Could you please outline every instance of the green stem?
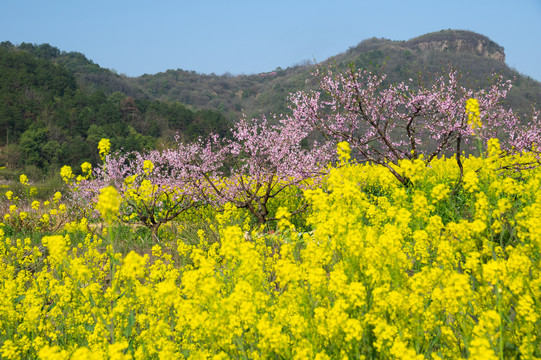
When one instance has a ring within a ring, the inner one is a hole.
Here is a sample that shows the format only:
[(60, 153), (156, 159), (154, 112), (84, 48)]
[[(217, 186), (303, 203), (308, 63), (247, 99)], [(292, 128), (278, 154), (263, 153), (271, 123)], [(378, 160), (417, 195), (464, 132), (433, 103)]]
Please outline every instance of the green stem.
[(501, 294), (499, 291), (500, 287), (498, 285), (497, 290), (497, 294), (498, 312), (500, 319), (500, 329), (499, 350), (499, 356), (501, 360), (504, 360), (504, 337), (503, 320), (501, 304)]
[[(111, 290), (111, 294), (114, 294), (114, 281), (116, 269), (115, 262), (115, 255), (114, 248), (113, 237), (111, 233), (112, 230), (108, 225), (107, 229), (107, 233), (110, 247), (110, 252), (109, 256), (110, 260), (110, 274), (111, 278), (110, 282)], [(114, 330), (114, 317), (112, 316), (114, 309), (116, 301), (112, 300), (110, 306), (111, 322), (109, 326), (110, 328), (110, 340), (112, 345), (115, 341)]]

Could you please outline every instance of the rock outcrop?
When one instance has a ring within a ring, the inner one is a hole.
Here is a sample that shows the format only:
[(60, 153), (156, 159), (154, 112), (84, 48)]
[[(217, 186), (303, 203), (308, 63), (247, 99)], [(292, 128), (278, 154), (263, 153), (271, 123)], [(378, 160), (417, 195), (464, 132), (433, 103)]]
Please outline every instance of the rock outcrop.
[(447, 30), (425, 35), (410, 40), (405, 43), (406, 47), (412, 49), (427, 50), (450, 51), (468, 52), (473, 54), (490, 58), (503, 62), (505, 62), (505, 55), (504, 48), (494, 42), (487, 37), (479, 34), (468, 31), (450, 30)]

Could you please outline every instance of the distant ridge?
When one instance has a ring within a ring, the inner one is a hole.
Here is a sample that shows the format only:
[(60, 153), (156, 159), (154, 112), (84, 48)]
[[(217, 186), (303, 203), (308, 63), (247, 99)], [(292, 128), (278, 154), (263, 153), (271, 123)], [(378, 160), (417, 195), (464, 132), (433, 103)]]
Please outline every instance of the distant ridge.
[(312, 89), (317, 85), (311, 75), (315, 66), (332, 65), (344, 68), (349, 64), (353, 64), (357, 67), (386, 72), (388, 83), (394, 83), (417, 77), (419, 73), (431, 76), (451, 66), (463, 73), (467, 86), (476, 88), (488, 86), (492, 72), (500, 73), (507, 79), (514, 79), (514, 87), (508, 97), (508, 104), (520, 112), (528, 112), (531, 106), (541, 104), (541, 83), (519, 73), (505, 65), (505, 49), (485, 36), (474, 32), (463, 30), (442, 30), (402, 41), (396, 41), (380, 38), (367, 39), (343, 52), (317, 64), (305, 63), (284, 69), (280, 68), (270, 70), (262, 75), (219, 76), (215, 75), (199, 74), (193, 71), (169, 70), (153, 75), (145, 75), (127, 80), (140, 87), (150, 97), (171, 101), (179, 101), (194, 107), (220, 110), (227, 113), (229, 119), (234, 120), (243, 112), (250, 116), (257, 116), (262, 113), (282, 113), (287, 111), (287, 95), (296, 91)]
[(432, 76), (451, 66), (463, 73), (466, 85), (475, 88), (486, 87), (493, 72), (501, 74), (507, 79), (513, 79), (514, 86), (508, 97), (508, 105), (522, 113), (528, 112), (533, 104), (539, 109), (541, 102), (541, 83), (519, 73), (505, 64), (505, 52), (503, 47), (481, 34), (465, 30), (454, 30), (448, 29), (425, 34), (408, 40), (397, 41), (381, 38), (367, 39), (337, 55), (316, 64), (305, 61), (284, 69), (278, 67), (259, 74), (234, 76), (230, 74), (219, 75), (205, 74), (179, 69), (133, 77), (129, 77), (101, 67), (81, 53), (62, 51), (48, 44), (39, 45), (24, 43), (16, 46), (7, 41), (0, 44), (5, 47), (19, 51), (25, 51), (37, 57), (64, 67), (74, 76), (82, 90), (89, 92), (101, 91), (108, 96), (117, 91), (135, 99), (143, 99), (182, 103), (192, 109), (215, 110), (225, 115), (229, 121), (234, 121), (244, 114), (251, 116), (272, 113), (280, 114), (288, 111), (287, 100), (290, 93), (317, 88), (317, 83), (311, 74), (315, 67), (331, 65), (344, 69), (350, 64), (377, 72), (384, 71), (387, 75), (387, 82), (394, 83), (417, 77), (419, 73)]

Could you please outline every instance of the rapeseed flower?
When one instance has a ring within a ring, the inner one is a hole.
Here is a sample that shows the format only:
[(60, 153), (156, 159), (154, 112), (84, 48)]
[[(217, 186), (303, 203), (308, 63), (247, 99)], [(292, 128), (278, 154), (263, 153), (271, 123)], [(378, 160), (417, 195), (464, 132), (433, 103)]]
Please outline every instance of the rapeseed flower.
[(53, 197), (53, 201), (54, 203), (58, 203), (62, 196), (61, 192), (57, 191), (57, 193), (56, 191)]
[(337, 153), (341, 162), (346, 163), (350, 160), (351, 156), (351, 149), (349, 143), (345, 141), (344, 141), (337, 143)]
[(75, 175), (73, 174), (72, 169), (70, 166), (66, 165), (62, 167), (60, 171), (60, 174), (64, 182), (68, 184), (70, 183), (71, 179), (73, 179)]
[(42, 242), (44, 246), (48, 249), (49, 253), (48, 259), (51, 266), (56, 266), (56, 264), (60, 263), (66, 258), (69, 244), (67, 242), (65, 237), (61, 235), (54, 235), (52, 236), (46, 236), (42, 238)]
[(130, 251), (124, 259), (124, 262), (121, 268), (121, 273), (123, 277), (134, 280), (141, 277), (145, 276), (145, 269), (147, 261), (147, 258), (140, 255), (133, 251)]
[(87, 176), (91, 174), (92, 166), (89, 162), (84, 162), (81, 166), (82, 173), (86, 175)]
[(28, 178), (25, 174), (21, 174), (19, 178), (20, 183), (23, 185), (28, 185)]
[(473, 131), (477, 128), (481, 128), (482, 124), (480, 118), (479, 102), (475, 99), (471, 98), (467, 100), (466, 105), (466, 112), (468, 119), (468, 123)]
[(148, 175), (150, 173), (151, 173), (154, 168), (154, 164), (149, 160), (144, 160), (143, 167), (143, 172)]
[(488, 140), (487, 145), (487, 152), (489, 157), (497, 157), (501, 155), (502, 153), (500, 145), (499, 139), (495, 138), (492, 138)]
[(106, 155), (108, 155), (110, 151), (111, 147), (110, 139), (102, 138), (98, 144), (98, 149), (101, 160), (105, 160)]
[(284, 230), (289, 229), (290, 231), (294, 231), (294, 225), (290, 222), (291, 214), (286, 207), (279, 207), (275, 215), (278, 220), (278, 228), (283, 231)]
[[(245, 211), (230, 203), (218, 214), (210, 207), (194, 209), (183, 215), (182, 220), (158, 234), (161, 244), (154, 244), (148, 256), (128, 250), (126, 255), (113, 252), (112, 243), (131, 238), (141, 230), (125, 229), (120, 240), (109, 222), (110, 245), (86, 230), (95, 219), (71, 219), (62, 231), (74, 236), (56, 235), (42, 237), (42, 246), (34, 246), (31, 238), (18, 239), (0, 226), (0, 292), (0, 357), (5, 358), (138, 358), (297, 358), (334, 359), (347, 357), (421, 359), (429, 355), (436, 358), (538, 358), (541, 340), (537, 327), (541, 318), (539, 280), (541, 276), (541, 168), (509, 174), (486, 166), (497, 160), (488, 158), (464, 158), (464, 190), (451, 197), (449, 186), (461, 178), (454, 159), (436, 159), (428, 169), (409, 161), (410, 174), (419, 174), (410, 188), (400, 185), (382, 165), (354, 164), (332, 168), (320, 186), (302, 193), (311, 206), (297, 232), (273, 232), (251, 225)], [(104, 218), (116, 214), (122, 205), (115, 187), (101, 189), (96, 207)], [(274, 216), (291, 222), (289, 199), (273, 198)], [(137, 191), (145, 179), (142, 193), (152, 192), (155, 186), (142, 171), (131, 183)], [(60, 194), (53, 205), (39, 205), (48, 213), (65, 211)], [(40, 225), (45, 218), (32, 208), (24, 221)], [(14, 205), (11, 222), (19, 222), (20, 210)], [(526, 160), (522, 154), (512, 160), (500, 154), (508, 164)]]
[(3, 357), (9, 360), (15, 360), (20, 359), (21, 353), (21, 351), (14, 341), (7, 339), (4, 343), (0, 349), (0, 353), (1, 353)]
[(479, 190), (479, 179), (477, 173), (474, 171), (466, 171), (464, 175), (463, 181), (465, 190), (471, 193), (473, 193)]
[(120, 199), (118, 191), (112, 186), (109, 186), (101, 189), (98, 201), (96, 205), (97, 210), (100, 212), (102, 218), (107, 221), (112, 221), (118, 218), (120, 205)]
[(431, 193), (432, 203), (434, 204), (443, 200), (447, 199), (450, 193), (450, 190), (446, 184), (438, 184), (433, 188)]

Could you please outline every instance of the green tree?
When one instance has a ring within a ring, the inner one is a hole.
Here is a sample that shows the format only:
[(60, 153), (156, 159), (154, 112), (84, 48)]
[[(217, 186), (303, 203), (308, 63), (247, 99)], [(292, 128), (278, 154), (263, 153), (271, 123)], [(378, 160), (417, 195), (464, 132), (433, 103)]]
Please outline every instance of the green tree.
[(40, 128), (36, 125), (29, 129), (24, 132), (21, 136), (19, 145), (21, 152), (23, 156), (23, 161), (25, 165), (34, 165), (38, 167), (43, 169), (47, 168), (49, 164), (46, 160), (42, 155), (42, 148), (44, 144), (46, 144), (48, 138), (47, 135), (47, 130), (44, 128)]

